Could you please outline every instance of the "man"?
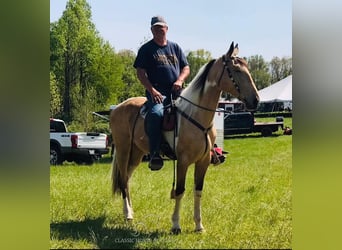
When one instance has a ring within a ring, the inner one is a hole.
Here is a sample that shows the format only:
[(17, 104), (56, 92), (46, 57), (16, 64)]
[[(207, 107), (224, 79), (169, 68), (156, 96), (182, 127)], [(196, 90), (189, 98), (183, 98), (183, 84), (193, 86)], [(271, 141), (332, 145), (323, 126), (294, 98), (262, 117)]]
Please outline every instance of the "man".
[(150, 170), (157, 170), (161, 169), (163, 165), (163, 161), (159, 154), (162, 135), (161, 127), (163, 115), (164, 106), (171, 103), (171, 95), (172, 91), (180, 91), (185, 80), (188, 76), (190, 72), (190, 68), (185, 55), (179, 45), (166, 39), (166, 34), (168, 30), (168, 26), (163, 17), (159, 16), (154, 16), (151, 20), (151, 30), (154, 38), (144, 44), (139, 50), (133, 66), (136, 68), (139, 81), (142, 83), (146, 90), (148, 113), (146, 117), (146, 131), (149, 137), (150, 157), (151, 155), (149, 166)]

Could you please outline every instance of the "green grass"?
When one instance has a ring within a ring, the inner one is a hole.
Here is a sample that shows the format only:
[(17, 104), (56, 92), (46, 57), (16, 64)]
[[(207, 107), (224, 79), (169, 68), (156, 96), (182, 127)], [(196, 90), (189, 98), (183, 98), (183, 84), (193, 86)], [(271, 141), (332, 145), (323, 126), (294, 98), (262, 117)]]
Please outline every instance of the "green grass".
[[(145, 162), (135, 171), (131, 180), (131, 190), (134, 212), (134, 219), (131, 223), (124, 220), (122, 212), (122, 201), (120, 197), (112, 199), (110, 179), (110, 162), (99, 163), (92, 166), (79, 166), (71, 164), (51, 168), (50, 177), (50, 248), (101, 249), (158, 248), (291, 248), (292, 232), (292, 189), (292, 136), (283, 136), (280, 130), (275, 136), (264, 138), (258, 135), (238, 136), (225, 140), (225, 150), (229, 151), (226, 161), (218, 166), (210, 166), (206, 176), (202, 198), (202, 215), (205, 232), (200, 234), (194, 232), (193, 211), (193, 165), (189, 169), (186, 182), (186, 189), (181, 211), (181, 220), (182, 234), (176, 236), (170, 234), (171, 220), (174, 204), (170, 197), (173, 174), (173, 161), (166, 161), (163, 169), (152, 173)], [(292, 121), (285, 118), (285, 125), (292, 127)]]

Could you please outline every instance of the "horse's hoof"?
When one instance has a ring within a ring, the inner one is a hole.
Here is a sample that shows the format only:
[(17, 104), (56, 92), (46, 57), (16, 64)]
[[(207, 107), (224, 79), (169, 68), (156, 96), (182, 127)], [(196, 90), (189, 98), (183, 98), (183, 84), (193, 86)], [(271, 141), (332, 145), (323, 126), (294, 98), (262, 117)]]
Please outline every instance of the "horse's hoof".
[(200, 229), (195, 229), (195, 232), (198, 233), (204, 233), (205, 231), (205, 229), (203, 228), (198, 228)]
[(172, 228), (171, 230), (172, 234), (177, 235), (181, 233), (181, 228)]
[(133, 216), (127, 216), (126, 219), (128, 221), (133, 221)]

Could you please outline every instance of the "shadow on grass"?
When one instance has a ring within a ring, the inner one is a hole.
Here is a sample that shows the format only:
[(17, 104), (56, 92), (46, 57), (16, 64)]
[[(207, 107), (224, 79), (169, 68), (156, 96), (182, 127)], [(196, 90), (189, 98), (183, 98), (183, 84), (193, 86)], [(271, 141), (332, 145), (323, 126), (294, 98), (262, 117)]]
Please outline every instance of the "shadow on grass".
[(108, 228), (104, 226), (105, 217), (101, 217), (94, 219), (86, 219), (83, 221), (74, 221), (55, 223), (50, 223), (50, 238), (63, 241), (64, 240), (86, 241), (95, 244), (100, 249), (127, 249), (138, 248), (137, 244), (140, 242), (152, 241), (159, 238), (162, 233), (158, 232), (144, 233), (138, 230), (128, 223), (127, 226), (123, 225), (118, 228)]
[(97, 161), (99, 162), (97, 163), (110, 164), (112, 163), (112, 157), (110, 156), (105, 156), (103, 157)]

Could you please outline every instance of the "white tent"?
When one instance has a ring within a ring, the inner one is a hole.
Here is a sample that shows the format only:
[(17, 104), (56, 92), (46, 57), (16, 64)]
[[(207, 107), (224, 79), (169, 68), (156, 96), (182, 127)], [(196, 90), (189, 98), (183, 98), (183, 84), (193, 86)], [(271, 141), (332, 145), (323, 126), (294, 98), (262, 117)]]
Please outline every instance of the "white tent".
[(265, 88), (258, 91), (260, 99), (260, 102), (292, 102), (292, 75), (291, 75)]

